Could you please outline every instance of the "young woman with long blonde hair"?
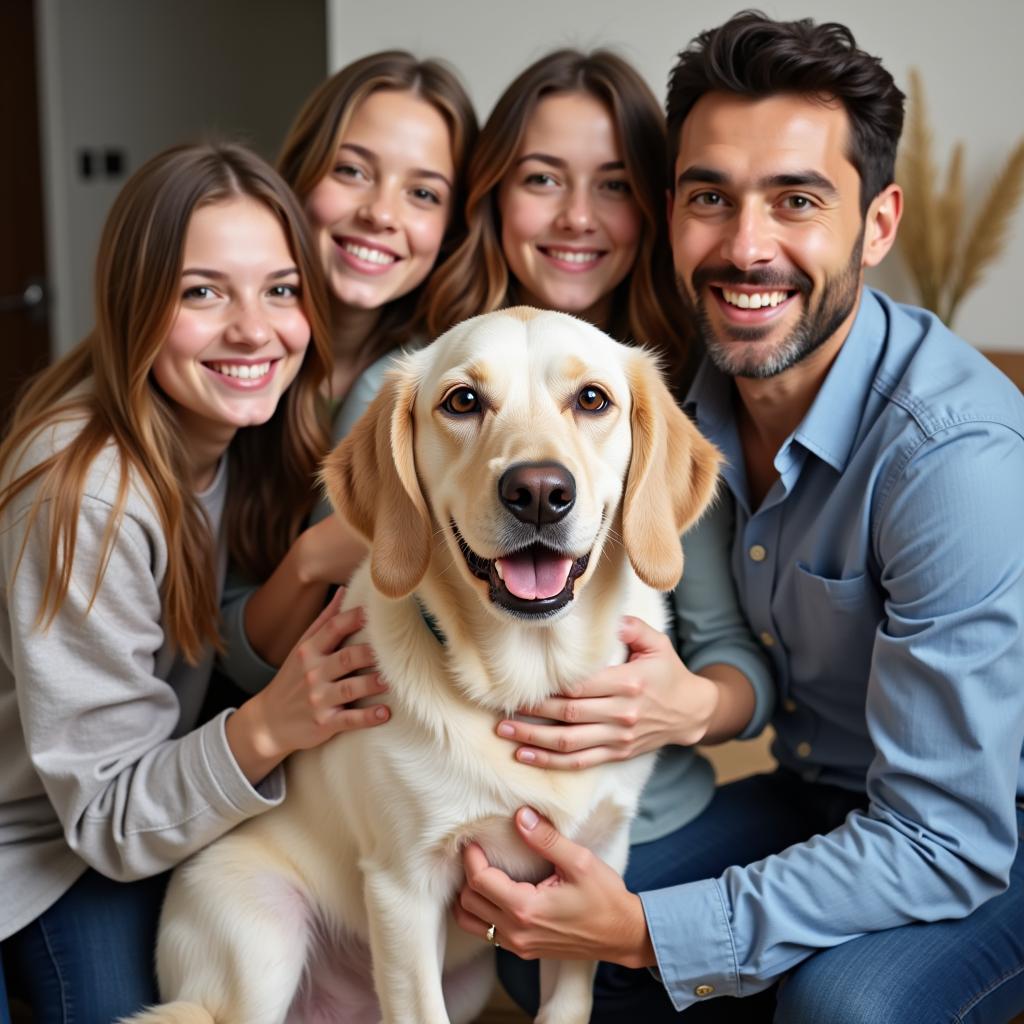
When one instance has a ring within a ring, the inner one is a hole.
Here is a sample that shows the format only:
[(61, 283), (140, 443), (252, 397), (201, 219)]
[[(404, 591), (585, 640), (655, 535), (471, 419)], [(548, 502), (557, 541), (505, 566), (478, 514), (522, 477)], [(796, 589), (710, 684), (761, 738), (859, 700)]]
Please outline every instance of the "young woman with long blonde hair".
[(96, 327), (77, 348), (41, 374), (22, 398), (0, 452), (0, 742), (5, 761), (0, 781), (0, 925), (4, 962), (31, 1002), (35, 1021), (112, 1020), (155, 998), (151, 964), (165, 871), (238, 823), (284, 799), (280, 762), (293, 750), (387, 719), (386, 707), (349, 709), (339, 701), (339, 677), (365, 697), (382, 691), (366, 647), (337, 648), (359, 626), (358, 615), (330, 606), (261, 694), (203, 724), (200, 715), (218, 636), (218, 603), (227, 554), (254, 573), (266, 572), (283, 556), (316, 496), (310, 483), (325, 442), (318, 403), (330, 367), (322, 271), (301, 210), (277, 173), (241, 146), (181, 146), (153, 158), (133, 175), (113, 204), (100, 243), (96, 274)]
[[(341, 69), (314, 91), (300, 111), (282, 147), (277, 165), (305, 209), (329, 284), (330, 334), (334, 368), (330, 387), (332, 440), (340, 440), (373, 398), (394, 353), (428, 340), (421, 301), (429, 275), (462, 238), (463, 175), (478, 131), (472, 104), (454, 73), (439, 60), (419, 60), (405, 51), (387, 51), (366, 56)], [(226, 673), (249, 693), (266, 681), (323, 602), (329, 585), (345, 581), (365, 551), (360, 543), (330, 511), (325, 502), (313, 511), (313, 525), (301, 534), (272, 573), (242, 579), (225, 606)]]

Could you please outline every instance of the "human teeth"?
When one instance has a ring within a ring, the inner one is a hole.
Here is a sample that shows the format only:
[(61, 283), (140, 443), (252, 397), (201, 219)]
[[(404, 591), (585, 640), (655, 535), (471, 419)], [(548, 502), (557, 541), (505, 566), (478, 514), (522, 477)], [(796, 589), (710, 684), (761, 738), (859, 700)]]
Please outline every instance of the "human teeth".
[(726, 302), (739, 308), (759, 309), (765, 307), (774, 307), (786, 299), (788, 293), (779, 291), (767, 293), (747, 293), (722, 289), (722, 293)]
[(580, 252), (574, 251), (549, 249), (548, 252), (551, 257), (564, 262), (580, 264), (593, 262), (598, 259), (600, 254), (595, 252)]
[(368, 247), (346, 242), (343, 245), (344, 250), (361, 260), (381, 265), (388, 265), (394, 263), (396, 259), (394, 255), (383, 252), (377, 249), (372, 249)]
[(249, 380), (261, 378), (269, 372), (271, 364), (269, 361), (258, 364), (212, 364), (212, 368), (217, 372), (224, 375), (240, 379)]

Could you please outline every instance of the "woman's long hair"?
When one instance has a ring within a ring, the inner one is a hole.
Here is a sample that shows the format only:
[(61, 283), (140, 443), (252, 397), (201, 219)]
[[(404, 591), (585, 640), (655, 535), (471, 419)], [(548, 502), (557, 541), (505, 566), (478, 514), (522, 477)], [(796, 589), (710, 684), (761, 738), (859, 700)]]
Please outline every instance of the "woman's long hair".
[(664, 177), (666, 137), (664, 118), (654, 95), (636, 70), (622, 58), (604, 49), (586, 53), (562, 48), (538, 60), (519, 75), (502, 94), (482, 130), (468, 170), (465, 241), (429, 281), (425, 299), (427, 328), (434, 337), (462, 319), (517, 303), (517, 284), (510, 274), (502, 251), (498, 191), (518, 154), (527, 125), (539, 101), (550, 94), (583, 93), (596, 98), (610, 113), (631, 185), (643, 219), (641, 242), (633, 269), (615, 291), (610, 332), (620, 340), (647, 344), (659, 352), (672, 383), (680, 386), (691, 334), (676, 291), (668, 242), (665, 209), (666, 181)]
[[(330, 370), (326, 292), (320, 261), (300, 207), (278, 174), (254, 154), (236, 144), (177, 146), (151, 159), (130, 178), (113, 204), (102, 233), (95, 271), (95, 328), (76, 348), (36, 378), (18, 403), (8, 436), (0, 447), (0, 473), (6, 483), (0, 495), (0, 516), (26, 488), (39, 483), (25, 532), (26, 542), (36, 517), (45, 513), (51, 542), (38, 623), (44, 629), (60, 611), (70, 586), (81, 502), (91, 466), (104, 447), (112, 444), (120, 461), (120, 487), (105, 533), (92, 599), (96, 597), (124, 512), (130, 482), (137, 482), (152, 501), (166, 536), (169, 560), (162, 587), (163, 615), (168, 637), (185, 657), (194, 661), (218, 635), (218, 596), (213, 539), (207, 518), (191, 490), (188, 455), (171, 405), (150, 371), (178, 311), (185, 240), (193, 212), (201, 206), (246, 196), (264, 205), (279, 220), (301, 277), (301, 302), (313, 336), (297, 377), (266, 424), (238, 430), (228, 450), (229, 489), (224, 524), (233, 561), (254, 578), (265, 578), (284, 555), (314, 501), (313, 474), (326, 443), (319, 391)], [(26, 471), (19, 472), (18, 455), (42, 430), (64, 421), (82, 425), (69, 444)]]
[[(438, 258), (439, 265), (460, 242), (465, 232), (461, 213), (464, 201), (463, 185), (469, 157), (478, 133), (477, 119), (470, 100), (455, 74), (442, 62), (431, 59), (420, 61), (406, 51), (394, 50), (372, 54), (351, 63), (323, 82), (307, 100), (289, 131), (277, 161), (279, 171), (302, 203), (332, 168), (339, 143), (360, 103), (377, 90), (409, 91), (436, 109), (448, 126), (455, 177), (450, 219)], [(421, 301), (424, 284), (384, 306), (366, 362), (370, 362), (425, 330)]]

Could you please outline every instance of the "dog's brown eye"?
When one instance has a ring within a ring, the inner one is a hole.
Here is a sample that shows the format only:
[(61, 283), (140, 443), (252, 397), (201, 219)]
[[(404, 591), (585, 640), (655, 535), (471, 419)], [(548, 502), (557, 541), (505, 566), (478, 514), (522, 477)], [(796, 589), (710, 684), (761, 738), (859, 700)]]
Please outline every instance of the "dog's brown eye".
[(475, 391), (468, 387), (460, 387), (451, 392), (442, 403), (442, 407), (445, 411), (454, 415), (465, 415), (481, 411), (481, 407), (479, 399)]
[(587, 412), (600, 412), (607, 408), (610, 403), (608, 398), (603, 391), (594, 386), (585, 386), (579, 393), (577, 397), (577, 404), (580, 409)]

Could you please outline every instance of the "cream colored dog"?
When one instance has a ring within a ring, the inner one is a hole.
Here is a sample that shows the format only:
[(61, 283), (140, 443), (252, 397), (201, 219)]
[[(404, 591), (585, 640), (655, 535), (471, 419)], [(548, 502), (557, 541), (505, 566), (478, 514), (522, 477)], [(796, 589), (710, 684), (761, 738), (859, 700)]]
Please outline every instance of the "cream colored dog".
[[(406, 359), (354, 430), (325, 463), (324, 478), (335, 506), (373, 545), (345, 600), (367, 608), (366, 634), (390, 687), (391, 722), (383, 728), (351, 732), (287, 761), (287, 798), (281, 806), (246, 823), (186, 863), (172, 878), (161, 922), (157, 968), (163, 998), (177, 1000), (137, 1018), (147, 1022), (425, 1022), (469, 1021), (480, 1011), (492, 983), (492, 950), (453, 925), (449, 909), (462, 880), (460, 849), (471, 839), (481, 844), (490, 861), (520, 879), (539, 879), (551, 871), (517, 839), (510, 819), (526, 803), (621, 871), (626, 864), (629, 825), (654, 755), (574, 772), (551, 772), (517, 763), (494, 729), (497, 720), (625, 658), (616, 625), (625, 612), (663, 628), (663, 591), (673, 587), (683, 569), (679, 535), (699, 515), (712, 494), (719, 457), (672, 402), (651, 358), (564, 314), (517, 309), (470, 319)], [(542, 1022), (588, 1021), (594, 963), (544, 962)]]

